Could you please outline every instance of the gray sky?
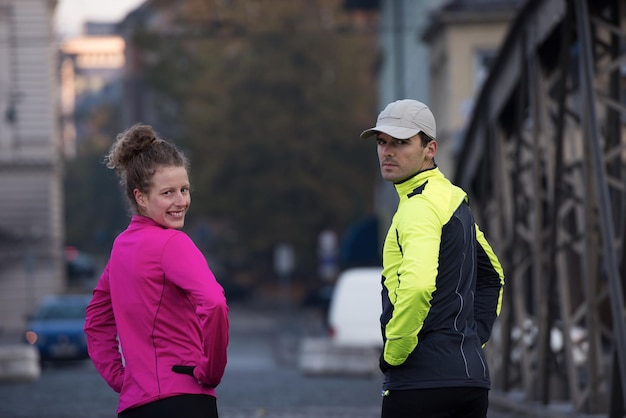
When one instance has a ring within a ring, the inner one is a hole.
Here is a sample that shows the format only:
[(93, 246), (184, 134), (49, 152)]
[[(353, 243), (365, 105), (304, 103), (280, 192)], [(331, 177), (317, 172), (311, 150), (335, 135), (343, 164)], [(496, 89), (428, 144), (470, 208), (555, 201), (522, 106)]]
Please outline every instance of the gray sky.
[(146, 0), (59, 0), (57, 4), (55, 18), (56, 32), (64, 36), (72, 36), (81, 34), (83, 22), (87, 20), (100, 21), (118, 21), (124, 18), (127, 14)]

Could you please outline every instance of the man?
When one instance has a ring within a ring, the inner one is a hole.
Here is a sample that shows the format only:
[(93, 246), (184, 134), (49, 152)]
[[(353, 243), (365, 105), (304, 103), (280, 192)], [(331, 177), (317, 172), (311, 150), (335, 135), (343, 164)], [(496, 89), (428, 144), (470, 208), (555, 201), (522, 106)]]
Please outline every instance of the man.
[(376, 126), (362, 132), (361, 138), (376, 136), (380, 168), (383, 179), (393, 182), (400, 200), (384, 242), (383, 254), (381, 326), (384, 344), (379, 366), (384, 374), (382, 418), (423, 417), (486, 417), (490, 379), (482, 347), (490, 337), (492, 326), (500, 311), (504, 278), (502, 267), (474, 220), (466, 193), (447, 179), (434, 162), (437, 148), (435, 119), (427, 105), (415, 100), (400, 100), (389, 104), (379, 115)]

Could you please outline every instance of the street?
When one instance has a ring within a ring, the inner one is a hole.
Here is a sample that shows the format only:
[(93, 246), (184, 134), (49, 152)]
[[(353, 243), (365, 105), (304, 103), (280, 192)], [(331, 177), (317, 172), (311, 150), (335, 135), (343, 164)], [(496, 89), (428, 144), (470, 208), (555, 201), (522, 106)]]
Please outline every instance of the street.
[[(381, 376), (377, 373), (364, 376), (305, 376), (297, 369), (297, 355), (298, 339), (305, 334), (316, 331), (314, 313), (291, 315), (289, 322), (276, 312), (254, 311), (234, 305), (231, 309), (231, 335), (228, 364), (222, 383), (217, 390), (220, 418), (248, 418), (261, 417), (284, 418), (369, 418), (379, 417)], [(46, 365), (40, 378), (34, 382), (0, 383), (0, 417), (5, 418), (112, 418), (116, 416), (117, 394), (113, 392), (99, 376), (89, 361), (68, 364)], [(509, 413), (501, 412), (491, 408), (488, 418), (511, 418), (522, 416)]]

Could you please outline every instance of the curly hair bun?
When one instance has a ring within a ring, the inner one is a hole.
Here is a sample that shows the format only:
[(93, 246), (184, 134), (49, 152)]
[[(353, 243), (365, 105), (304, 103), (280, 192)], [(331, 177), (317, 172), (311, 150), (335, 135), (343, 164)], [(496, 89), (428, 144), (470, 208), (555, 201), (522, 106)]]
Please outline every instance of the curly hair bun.
[(154, 142), (160, 140), (150, 125), (136, 124), (127, 130), (119, 134), (109, 153), (105, 159), (108, 168), (119, 170), (124, 170), (135, 157), (151, 146)]
[(136, 124), (125, 132), (126, 137), (129, 144), (138, 150), (143, 150), (154, 142), (158, 139), (152, 127), (148, 125)]

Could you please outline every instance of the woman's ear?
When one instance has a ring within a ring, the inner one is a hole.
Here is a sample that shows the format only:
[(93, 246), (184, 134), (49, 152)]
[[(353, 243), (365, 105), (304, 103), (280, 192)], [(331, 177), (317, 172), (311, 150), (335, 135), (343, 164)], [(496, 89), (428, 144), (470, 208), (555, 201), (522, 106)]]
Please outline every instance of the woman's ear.
[(146, 203), (145, 204), (146, 199), (146, 195), (138, 189), (134, 189), (133, 192), (135, 200), (138, 206), (145, 209)]

